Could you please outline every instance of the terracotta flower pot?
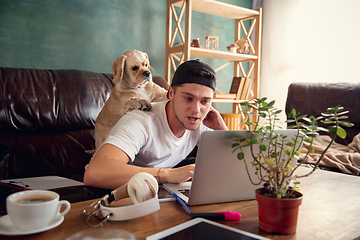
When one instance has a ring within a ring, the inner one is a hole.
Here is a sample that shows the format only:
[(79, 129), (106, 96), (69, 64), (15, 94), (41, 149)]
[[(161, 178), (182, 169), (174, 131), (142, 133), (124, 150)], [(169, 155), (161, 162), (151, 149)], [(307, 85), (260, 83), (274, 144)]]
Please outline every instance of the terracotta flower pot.
[(299, 192), (294, 191), (297, 197), (298, 198), (289, 198), (281, 199), (273, 198), (261, 195), (263, 189), (261, 188), (256, 190), (256, 199), (258, 203), (258, 207), (259, 227), (265, 231), (270, 233), (291, 234), (295, 233), (296, 231), (298, 215), (298, 210), (302, 200), (303, 195)]

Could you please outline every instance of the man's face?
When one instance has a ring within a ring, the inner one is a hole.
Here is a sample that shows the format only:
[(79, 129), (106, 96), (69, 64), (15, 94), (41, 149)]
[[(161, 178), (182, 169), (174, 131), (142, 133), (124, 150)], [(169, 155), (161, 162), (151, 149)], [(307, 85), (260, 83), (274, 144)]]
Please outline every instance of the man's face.
[(174, 91), (169, 96), (170, 100), (173, 101), (173, 107), (174, 113), (179, 122), (188, 130), (195, 130), (199, 127), (201, 123), (208, 113), (211, 106), (211, 101), (213, 97), (213, 90), (206, 86), (200, 84), (192, 83), (187, 83), (175, 87)]

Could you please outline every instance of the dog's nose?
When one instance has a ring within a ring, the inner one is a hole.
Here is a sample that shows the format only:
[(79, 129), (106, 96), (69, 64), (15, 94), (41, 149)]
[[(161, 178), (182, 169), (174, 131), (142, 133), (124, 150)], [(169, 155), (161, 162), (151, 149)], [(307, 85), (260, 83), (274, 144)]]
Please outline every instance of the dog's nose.
[(144, 71), (143, 74), (145, 77), (149, 77), (150, 75), (150, 71)]

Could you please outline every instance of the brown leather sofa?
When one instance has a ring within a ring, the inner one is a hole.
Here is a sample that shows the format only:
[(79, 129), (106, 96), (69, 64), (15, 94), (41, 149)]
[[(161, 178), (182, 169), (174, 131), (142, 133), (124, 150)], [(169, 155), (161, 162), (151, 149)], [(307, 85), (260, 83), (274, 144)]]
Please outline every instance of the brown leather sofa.
[[(286, 115), (294, 109), (301, 114), (305, 114), (308, 116), (313, 116), (317, 117), (329, 107), (334, 107), (340, 105), (349, 112), (347, 121), (354, 123), (354, 126), (350, 128), (346, 128), (347, 136), (345, 140), (337, 138), (336, 141), (342, 144), (347, 144), (351, 143), (353, 139), (360, 131), (360, 84), (346, 83), (293, 83), (289, 86), (285, 109)], [(320, 134), (327, 134), (324, 132), (320, 132)]]
[[(347, 121), (351, 122), (355, 125), (350, 128), (345, 128), (347, 135), (346, 139), (337, 138), (336, 141), (341, 144), (347, 145), (352, 142), (354, 137), (359, 134), (360, 130), (360, 84), (348, 83), (292, 83), (288, 89), (285, 111), (287, 115), (292, 109), (296, 109), (298, 113), (316, 117), (320, 116), (322, 112), (325, 112), (328, 107), (334, 107), (340, 105), (346, 110), (349, 111)], [(338, 168), (323, 166), (319, 166), (320, 168), (337, 172), (341, 172)], [(321, 134), (328, 134), (325, 132), (318, 132)], [(328, 126), (319, 124), (322, 126)]]
[[(77, 70), (45, 70), (10, 68), (0, 68), (0, 143), (3, 149), (3, 157), (0, 161), (1, 171), (0, 175), (2, 179), (54, 175), (61, 176), (82, 181), (85, 165), (89, 163), (91, 156), (84, 151), (94, 148), (94, 124), (98, 114), (107, 100), (113, 86), (112, 79), (114, 75)], [(167, 83), (162, 77), (153, 77), (153, 81), (167, 89)]]
[[(110, 94), (113, 85), (112, 80), (114, 75), (77, 70), (46, 70), (11, 68), (0, 67), (0, 179), (7, 179), (54, 175), (82, 181), (85, 167), (92, 157), (84, 151), (94, 148), (94, 126), (97, 116)], [(64, 189), (57, 191), (63, 198), (73, 202), (100, 197), (104, 196), (104, 190), (84, 186), (73, 189)], [(0, 214), (4, 212), (6, 195), (19, 190), (0, 187)], [(167, 90), (168, 83), (161, 77), (153, 77), (153, 81)]]

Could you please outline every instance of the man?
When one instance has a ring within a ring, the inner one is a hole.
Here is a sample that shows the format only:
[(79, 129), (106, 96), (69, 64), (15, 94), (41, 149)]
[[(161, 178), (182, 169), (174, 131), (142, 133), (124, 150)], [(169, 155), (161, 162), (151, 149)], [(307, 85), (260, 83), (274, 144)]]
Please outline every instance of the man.
[(190, 60), (180, 65), (174, 74), (168, 93), (169, 101), (160, 102), (152, 104), (152, 108), (149, 112), (135, 110), (124, 115), (113, 128), (104, 143), (99, 149), (87, 167), (84, 176), (84, 184), (91, 186), (112, 189), (116, 188), (127, 182), (135, 174), (141, 172), (147, 172), (156, 177), (159, 182), (181, 183), (192, 178), (194, 168), (194, 164), (192, 164), (177, 168), (172, 168), (183, 160), (193, 149), (199, 141), (202, 132), (210, 130), (228, 130), (219, 113), (211, 107), (211, 103), (216, 84), (216, 73), (209, 65), (198, 60)]

